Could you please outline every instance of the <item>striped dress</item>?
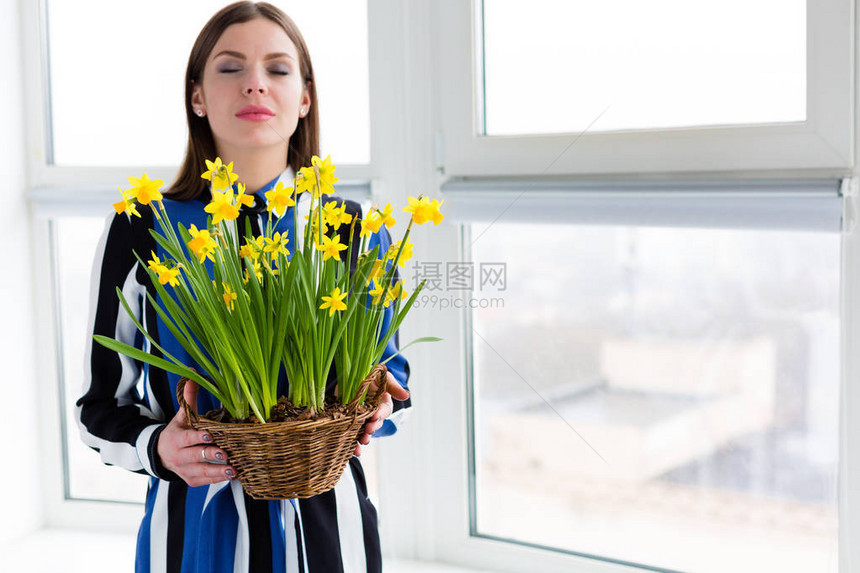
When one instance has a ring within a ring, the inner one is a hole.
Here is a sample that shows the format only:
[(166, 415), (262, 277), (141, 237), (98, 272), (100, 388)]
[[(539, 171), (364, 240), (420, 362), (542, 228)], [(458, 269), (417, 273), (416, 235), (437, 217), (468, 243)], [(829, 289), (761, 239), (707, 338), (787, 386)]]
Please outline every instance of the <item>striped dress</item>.
[[(370, 573), (382, 571), (376, 511), (369, 498), (359, 458), (353, 457), (335, 489), (307, 500), (259, 501), (247, 497), (237, 479), (193, 488), (162, 466), (156, 452), (158, 436), (178, 409), (175, 391), (179, 377), (105, 349), (88, 338), (83, 394), (76, 404), (76, 414), (83, 441), (99, 453), (104, 463), (151, 476), (147, 490), (144, 516), (138, 533), (135, 572), (142, 573), (229, 573), (238, 572)], [(119, 303), (115, 291), (118, 286), (144, 326), (166, 351), (201, 371), (166, 328), (146, 299), (146, 292), (158, 296), (145, 271), (135, 258), (134, 251), (147, 261), (152, 250), (164, 261), (165, 254), (148, 233), (154, 222), (150, 208), (140, 208), (142, 218), (131, 218), (124, 213), (110, 218), (96, 252), (93, 273), (90, 325), (92, 333), (108, 335), (160, 355), (157, 349), (151, 349)], [(175, 201), (163, 200), (172, 222), (206, 228), (205, 200)], [(248, 216), (255, 236), (267, 218), (264, 193), (274, 187), (278, 177), (257, 192), (254, 207), (243, 208), (240, 223)], [(395, 411), (374, 437), (392, 434), (410, 403), (395, 401)], [(405, 388), (409, 376), (408, 363), (399, 354), (386, 363), (390, 371)], [(278, 223), (277, 231), (288, 233), (290, 252), (297, 243), (291, 207)], [(221, 406), (211, 395), (201, 388), (197, 407), (202, 413)], [(370, 240), (370, 249), (378, 243), (383, 254), (392, 241), (384, 228)], [(299, 199), (300, 238), (309, 203), (306, 192)], [(385, 358), (396, 353), (398, 342), (395, 334), (385, 351)], [(346, 200), (348, 211), (360, 215), (359, 204)], [(293, 179), (289, 170), (283, 174), (285, 182)]]

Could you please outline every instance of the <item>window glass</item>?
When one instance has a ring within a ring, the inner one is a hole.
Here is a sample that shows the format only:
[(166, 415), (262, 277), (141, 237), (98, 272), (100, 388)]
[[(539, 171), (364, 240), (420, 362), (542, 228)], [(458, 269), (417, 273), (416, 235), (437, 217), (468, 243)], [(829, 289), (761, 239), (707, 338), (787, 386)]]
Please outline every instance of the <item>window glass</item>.
[(464, 282), (472, 317), (474, 431), (473, 534), (544, 546), (594, 557), (674, 570), (704, 572), (833, 571), (837, 562), (837, 494), (840, 344), (839, 333), (840, 235), (835, 233), (562, 225), (502, 224), (474, 225), (469, 267), (473, 282)]
[[(68, 166), (179, 165), (184, 157), (187, 135), (184, 105), (184, 72), (193, 42), (207, 20), (227, 3), (210, 0), (183, 2), (155, 0), (145, 3), (113, 2), (106, 0), (83, 0), (74, 2), (48, 1), (49, 92), (54, 164)], [(321, 152), (332, 156), (336, 164), (366, 164), (370, 161), (367, 28), (366, 0), (325, 0), (315, 2), (275, 1), (299, 26), (312, 56), (317, 83), (321, 124)]]
[(719, 2), (608, 0), (604, 2), (535, 0), (525, 10), (522, 3), (512, 0), (483, 0), (483, 71), (485, 135), (543, 134), (588, 131), (600, 131), (793, 122), (806, 120), (806, 3), (802, 0), (730, 0)]

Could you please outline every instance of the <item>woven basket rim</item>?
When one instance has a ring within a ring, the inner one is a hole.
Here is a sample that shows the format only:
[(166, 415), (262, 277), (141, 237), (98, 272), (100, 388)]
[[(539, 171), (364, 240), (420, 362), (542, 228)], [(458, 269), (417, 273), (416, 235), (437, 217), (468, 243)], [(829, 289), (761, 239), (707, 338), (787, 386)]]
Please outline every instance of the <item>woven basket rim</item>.
[[(309, 425), (318, 423), (325, 424), (338, 421), (343, 418), (318, 417), (301, 420), (294, 418), (288, 418), (279, 421), (253, 422), (226, 422), (205, 418), (208, 414), (220, 410), (212, 410), (202, 415), (192, 410), (191, 406), (185, 401), (183, 391), (188, 378), (182, 376), (177, 385), (176, 393), (179, 405), (185, 411), (187, 421), (192, 428), (196, 423), (217, 424), (227, 426), (236, 430), (247, 429), (260, 429), (266, 426), (280, 424)], [(362, 414), (361, 410), (374, 409), (378, 406), (386, 388), (385, 379), (387, 368), (384, 364), (376, 364), (361, 382), (355, 396), (351, 402), (345, 405), (348, 415), (354, 418)], [(376, 391), (372, 396), (368, 393), (363, 405), (358, 401), (375, 377), (380, 379)]]

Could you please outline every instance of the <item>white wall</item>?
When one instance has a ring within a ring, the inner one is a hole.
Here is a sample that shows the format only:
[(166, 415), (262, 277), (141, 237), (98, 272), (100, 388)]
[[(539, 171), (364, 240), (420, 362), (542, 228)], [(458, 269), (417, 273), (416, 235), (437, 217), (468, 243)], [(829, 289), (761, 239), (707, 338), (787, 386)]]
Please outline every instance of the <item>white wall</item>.
[(56, 416), (55, 412), (37, 409), (36, 394), (36, 357), (33, 324), (33, 292), (36, 287), (32, 275), (30, 226), (25, 194), (26, 184), (23, 84), (23, 69), (20, 45), (20, 8), (17, 0), (0, 0), (0, 50), (5, 63), (4, 80), (0, 89), (0, 174), (0, 242), (3, 246), (0, 276), (0, 393), (3, 402), (0, 417), (0, 442), (3, 462), (0, 468), (0, 512), (4, 517), (0, 522), (0, 548), (6, 542), (25, 535), (37, 528), (41, 522), (39, 491), (37, 416)]

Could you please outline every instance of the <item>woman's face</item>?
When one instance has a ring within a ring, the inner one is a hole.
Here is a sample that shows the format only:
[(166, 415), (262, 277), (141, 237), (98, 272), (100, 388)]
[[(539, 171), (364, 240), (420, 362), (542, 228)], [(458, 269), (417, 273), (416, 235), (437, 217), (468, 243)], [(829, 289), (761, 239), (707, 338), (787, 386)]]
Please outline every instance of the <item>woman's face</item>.
[(306, 115), (310, 106), (310, 100), (300, 68), (297, 48), (278, 24), (262, 17), (240, 24), (234, 24), (225, 29), (208, 58), (204, 68), (202, 82), (194, 86), (192, 104), (195, 112), (202, 109), (208, 119), (219, 155), (230, 157), (241, 150), (264, 147), (279, 146), (283, 147), (295, 130), (300, 116)]

